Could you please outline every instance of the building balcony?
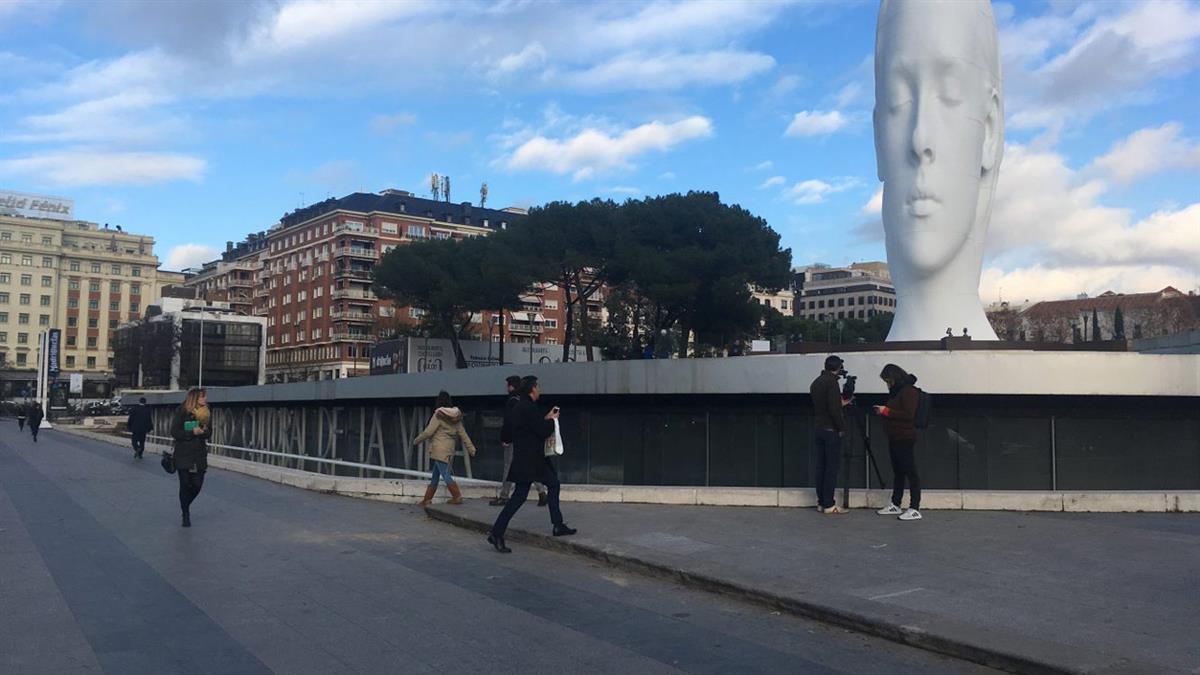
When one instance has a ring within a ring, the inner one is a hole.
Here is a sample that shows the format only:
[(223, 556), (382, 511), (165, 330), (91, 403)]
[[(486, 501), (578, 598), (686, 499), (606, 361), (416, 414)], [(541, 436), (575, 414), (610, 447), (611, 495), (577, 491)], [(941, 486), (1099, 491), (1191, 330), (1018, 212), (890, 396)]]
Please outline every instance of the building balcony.
[(349, 246), (339, 247), (334, 249), (334, 255), (337, 257), (345, 257), (374, 260), (378, 260), (380, 256), (378, 250), (372, 248)]
[(330, 294), (333, 299), (357, 300), (371, 302), (378, 300), (378, 296), (371, 290), (350, 289), (336, 289)]
[(526, 324), (514, 322), (507, 325), (508, 331), (513, 334), (532, 335), (539, 335), (544, 332), (544, 328), (542, 325), (534, 324)]
[(374, 314), (370, 312), (350, 311), (330, 311), (330, 318), (335, 321), (360, 322), (370, 323), (375, 320)]
[(270, 293), (270, 288), (263, 286), (257, 286), (254, 291), (254, 297), (269, 297)]
[(334, 271), (334, 276), (340, 278), (344, 278), (359, 279), (369, 281), (373, 280), (372, 272), (368, 270), (340, 268)]
[(231, 278), (228, 282), (228, 287), (233, 288), (253, 288), (257, 285), (256, 281), (249, 279), (235, 279)]
[(360, 228), (357, 227), (353, 228), (341, 223), (340, 225), (335, 226), (334, 231), (340, 233), (349, 233), (358, 235), (375, 236), (379, 236), (379, 229), (371, 226), (364, 226)]
[(334, 332), (329, 334), (333, 341), (365, 342), (373, 342), (374, 338), (369, 333), (340, 332)]
[(253, 310), (253, 315), (258, 316), (268, 316), (270, 312), (270, 308), (263, 306), (256, 306)]

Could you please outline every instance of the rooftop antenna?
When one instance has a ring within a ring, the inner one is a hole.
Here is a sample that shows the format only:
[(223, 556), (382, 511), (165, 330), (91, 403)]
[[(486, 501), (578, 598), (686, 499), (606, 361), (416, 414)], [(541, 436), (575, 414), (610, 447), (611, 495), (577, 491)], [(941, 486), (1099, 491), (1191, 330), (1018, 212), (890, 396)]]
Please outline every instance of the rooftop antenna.
[(480, 189), (480, 208), (484, 208), (485, 206), (488, 195), (488, 186), (487, 182), (482, 182)]
[(442, 177), (442, 191), (444, 199), (448, 204), (450, 201), (450, 178), (448, 175)]
[(430, 182), (432, 197), (435, 201), (439, 200), (440, 192), (442, 183), (441, 182), (441, 177), (436, 173), (431, 173)]

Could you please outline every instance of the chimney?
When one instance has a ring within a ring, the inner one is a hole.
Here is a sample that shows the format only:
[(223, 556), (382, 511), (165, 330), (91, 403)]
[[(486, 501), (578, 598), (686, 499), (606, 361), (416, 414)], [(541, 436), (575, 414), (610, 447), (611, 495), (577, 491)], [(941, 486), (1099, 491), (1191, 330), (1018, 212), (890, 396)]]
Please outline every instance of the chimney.
[(232, 251), (233, 247), (233, 242), (231, 241), (227, 241), (226, 244), (226, 252), (228, 252)]

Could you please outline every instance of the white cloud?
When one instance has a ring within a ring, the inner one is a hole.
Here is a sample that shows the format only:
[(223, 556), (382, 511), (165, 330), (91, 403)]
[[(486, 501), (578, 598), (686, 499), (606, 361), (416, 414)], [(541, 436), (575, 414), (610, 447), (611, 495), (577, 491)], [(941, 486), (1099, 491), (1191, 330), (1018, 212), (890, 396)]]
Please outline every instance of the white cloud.
[(860, 211), (866, 215), (879, 215), (882, 211), (882, 204), (883, 190), (882, 185), (863, 206)]
[(797, 75), (791, 74), (780, 77), (770, 88), (767, 93), (773, 97), (781, 98), (790, 94), (799, 88), (803, 83), (803, 78)]
[(646, 193), (640, 188), (629, 186), (613, 186), (608, 189), (608, 192), (616, 194), (631, 195), (642, 195)]
[(776, 186), (783, 185), (786, 183), (786, 177), (776, 175), (769, 178), (759, 185), (757, 189), (765, 189)]
[(370, 121), (369, 125), (372, 131), (378, 134), (385, 135), (389, 135), (395, 132), (399, 127), (411, 125), (415, 123), (417, 119), (416, 114), (409, 112), (399, 112), (392, 114), (382, 114), (374, 116)]
[(673, 90), (696, 85), (722, 85), (738, 83), (773, 68), (775, 64), (774, 58), (762, 53), (731, 50), (722, 50), (699, 53), (674, 53), (654, 55), (639, 53), (626, 53), (589, 68), (547, 77), (552, 82), (561, 82), (564, 86), (591, 91), (654, 90)]
[(1200, 144), (1180, 136), (1183, 126), (1172, 121), (1160, 127), (1141, 129), (1112, 147), (1109, 152), (1093, 161), (1093, 167), (1105, 172), (1121, 183), (1129, 183), (1138, 178), (1171, 169), (1200, 167)]
[(495, 76), (508, 75), (526, 70), (541, 67), (546, 61), (548, 56), (546, 50), (540, 43), (535, 41), (527, 45), (518, 52), (507, 54), (496, 62), (492, 68), (492, 74)]
[(768, 26), (787, 5), (782, 2), (753, 3), (731, 2), (724, 0), (701, 0), (686, 2), (655, 2), (642, 6), (636, 13), (612, 19), (594, 16), (595, 28), (583, 37), (591, 43), (619, 48), (638, 48), (664, 43), (690, 45), (708, 44), (726, 42), (732, 37)]
[(754, 166), (752, 170), (759, 171), (771, 171), (774, 167), (774, 163), (770, 160), (766, 160)]
[(796, 114), (784, 133), (787, 137), (800, 137), (826, 135), (836, 132), (843, 128), (849, 123), (849, 119), (840, 112), (835, 110), (826, 112), (816, 111), (803, 111)]
[(18, 176), (33, 183), (69, 187), (150, 184), (183, 180), (199, 180), (207, 167), (203, 159), (181, 154), (149, 152), (112, 152), (88, 149), (69, 149), (36, 154), (19, 158), (0, 160), (0, 176)]
[(219, 254), (216, 249), (207, 245), (191, 243), (176, 246), (171, 249), (164, 264), (167, 269), (180, 270), (192, 267), (197, 267), (216, 258)]
[(863, 101), (864, 87), (862, 83), (858, 81), (852, 81), (841, 88), (834, 96), (834, 101), (837, 108), (846, 108)]
[(810, 179), (795, 184), (783, 191), (783, 197), (792, 201), (798, 205), (808, 205), (822, 203), (828, 195), (845, 191), (857, 185), (858, 181), (854, 179), (844, 179), (832, 184), (822, 180)]
[(667, 171), (660, 174), (659, 178), (663, 180), (673, 180), (677, 178), (676, 173), (669, 171)]
[(1082, 292), (1094, 297), (1110, 290), (1119, 293), (1151, 292), (1170, 286), (1185, 290), (1200, 286), (1200, 276), (1172, 266), (1081, 266), (1065, 267), (1035, 265), (1006, 271), (997, 267), (986, 268), (981, 276), (980, 297), (989, 302), (1001, 298), (1009, 302), (1072, 299)]
[(163, 106), (171, 101), (162, 95), (134, 89), (113, 94), (102, 98), (87, 100), (52, 113), (31, 115), (21, 120), (22, 129), (2, 137), (4, 141), (26, 143), (80, 142), (95, 143), (119, 143), (125, 145), (141, 145), (183, 136), (189, 134), (189, 125), (180, 118), (154, 110), (156, 106)]
[(592, 128), (585, 129), (572, 137), (559, 140), (539, 135), (524, 142), (507, 158), (506, 165), (514, 170), (543, 170), (558, 174), (572, 174), (576, 181), (598, 173), (630, 167), (633, 158), (652, 151), (665, 151), (686, 141), (710, 137), (713, 133), (712, 121), (702, 116), (694, 116), (673, 123), (653, 122), (613, 134)]

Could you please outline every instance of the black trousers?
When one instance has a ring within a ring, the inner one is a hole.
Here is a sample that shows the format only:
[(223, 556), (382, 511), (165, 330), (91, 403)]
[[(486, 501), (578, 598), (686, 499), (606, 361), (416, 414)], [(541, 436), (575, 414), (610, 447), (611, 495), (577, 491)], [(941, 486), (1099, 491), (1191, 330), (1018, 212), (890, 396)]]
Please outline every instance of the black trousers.
[(184, 469), (178, 469), (177, 474), (179, 481), (179, 498), (181, 509), (184, 514), (189, 513), (189, 509), (190, 505), (198, 495), (203, 487), (205, 472), (199, 471), (194, 473)]
[(30, 428), (33, 439), (36, 443), (40, 427), (40, 420), (36, 423), (30, 420)]
[(135, 455), (139, 457), (143, 455), (145, 448), (145, 443), (147, 434), (143, 432), (136, 432), (132, 434), (132, 446), (135, 452)]
[[(498, 538), (503, 538), (510, 521), (526, 500), (530, 491), (533, 481), (528, 482), (515, 482), (512, 495), (498, 516), (491, 531), (492, 535)], [(556, 470), (550, 458), (545, 458), (540, 482), (547, 488), (548, 506), (553, 525), (559, 525), (564, 523), (559, 500), (561, 486)]]
[(894, 487), (892, 495), (892, 504), (900, 506), (904, 491), (906, 480), (910, 487), (910, 508), (919, 510), (921, 493), (920, 481), (915, 462), (915, 439), (889, 439), (889, 453), (894, 472)]
[(815, 482), (818, 501), (818, 505), (823, 508), (829, 508), (835, 505), (835, 492), (841, 458), (841, 438), (836, 431), (825, 429), (819, 429), (815, 431), (814, 444), (816, 453)]

